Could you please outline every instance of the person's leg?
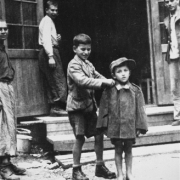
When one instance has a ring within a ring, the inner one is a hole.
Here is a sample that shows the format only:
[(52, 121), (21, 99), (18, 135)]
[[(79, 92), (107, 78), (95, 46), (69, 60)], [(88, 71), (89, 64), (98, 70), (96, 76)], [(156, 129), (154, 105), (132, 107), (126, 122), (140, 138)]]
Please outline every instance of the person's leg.
[(173, 126), (180, 125), (180, 68), (179, 70), (180, 66), (180, 60), (178, 59), (174, 60), (171, 60), (169, 65), (170, 75), (171, 92), (173, 97), (174, 109), (174, 121), (176, 121), (172, 123)]
[(80, 166), (80, 161), (81, 155), (82, 147), (85, 141), (85, 140), (84, 136), (78, 136), (77, 138), (76, 136), (75, 144), (74, 142), (72, 153), (73, 151), (73, 167)]
[(75, 180), (89, 180), (86, 176), (82, 171), (80, 161), (81, 157), (81, 153), (83, 145), (85, 141), (84, 134), (84, 117), (82, 112), (80, 111), (76, 111), (72, 112), (68, 112), (69, 120), (71, 125), (73, 129), (74, 134), (76, 139), (74, 144), (73, 147), (72, 154), (73, 152), (73, 162), (72, 179)]
[(95, 147), (94, 145), (97, 160), (96, 162), (96, 166), (95, 175), (98, 177), (103, 177), (109, 179), (111, 179), (116, 178), (116, 174), (113, 172), (109, 171), (109, 170), (105, 165), (103, 159), (103, 134), (99, 134), (95, 136)]
[(123, 172), (122, 168), (123, 158), (122, 156), (123, 152), (123, 142), (120, 140), (118, 140), (114, 143), (115, 147), (115, 160), (117, 171), (117, 180), (123, 180)]
[(132, 172), (132, 148), (133, 142), (132, 140), (128, 140), (124, 142), (124, 149), (125, 157), (126, 171), (126, 178), (127, 180), (131, 180), (133, 179)]

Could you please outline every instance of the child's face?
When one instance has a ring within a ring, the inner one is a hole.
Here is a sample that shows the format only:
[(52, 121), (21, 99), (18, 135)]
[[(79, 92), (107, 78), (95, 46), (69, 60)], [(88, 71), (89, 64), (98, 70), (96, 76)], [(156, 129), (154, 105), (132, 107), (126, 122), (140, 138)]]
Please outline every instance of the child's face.
[(79, 44), (78, 47), (73, 46), (75, 47), (73, 47), (73, 51), (76, 53), (79, 58), (83, 60), (87, 60), (90, 55), (91, 51), (91, 45), (89, 44)]
[(55, 19), (58, 15), (58, 6), (50, 5), (50, 7), (46, 9), (46, 13), (51, 19)]
[(0, 40), (3, 41), (7, 39), (8, 34), (8, 30), (6, 22), (2, 21), (0, 21)]
[(122, 67), (117, 67), (115, 68), (113, 76), (114, 78), (115, 79), (120, 83), (124, 84), (128, 82), (129, 80), (130, 75), (130, 71), (128, 67), (126, 66), (120, 66)]

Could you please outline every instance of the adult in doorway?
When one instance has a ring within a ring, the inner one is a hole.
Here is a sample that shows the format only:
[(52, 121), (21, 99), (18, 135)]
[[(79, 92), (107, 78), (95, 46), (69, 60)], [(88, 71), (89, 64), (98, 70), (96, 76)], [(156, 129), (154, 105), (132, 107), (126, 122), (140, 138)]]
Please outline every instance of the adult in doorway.
[(46, 4), (47, 5), (46, 10), (46, 15), (41, 21), (39, 27), (39, 45), (42, 47), (39, 54), (39, 66), (41, 71), (43, 75), (44, 80), (46, 89), (47, 90), (48, 102), (49, 103), (51, 108), (50, 113), (50, 115), (55, 116), (66, 114), (67, 114), (65, 110), (66, 105), (67, 91), (67, 86), (59, 51), (59, 43), (61, 39), (61, 35), (57, 33), (54, 22), (53, 20), (57, 17), (58, 13), (58, 5), (57, 1), (52, 0), (48, 0)]
[(0, 179), (9, 180), (20, 180), (20, 178), (16, 175), (22, 175), (24, 174), (26, 170), (22, 168), (18, 168), (18, 167), (11, 163), (10, 158), (16, 156), (17, 154), (17, 148), (16, 127), (15, 106), (15, 101), (14, 92), (12, 84), (14, 77), (15, 72), (11, 64), (7, 54), (5, 50), (4, 42), (7, 38), (8, 34), (8, 29), (7, 25), (5, 21), (0, 19)]
[(166, 0), (166, 5), (169, 10), (169, 15), (164, 20), (165, 26), (168, 33), (168, 41), (169, 39), (168, 46), (167, 56), (166, 60), (167, 60), (169, 65), (170, 75), (171, 92), (173, 96), (174, 110), (174, 121), (172, 124), (172, 126), (176, 126), (180, 125), (180, 11), (179, 0)]

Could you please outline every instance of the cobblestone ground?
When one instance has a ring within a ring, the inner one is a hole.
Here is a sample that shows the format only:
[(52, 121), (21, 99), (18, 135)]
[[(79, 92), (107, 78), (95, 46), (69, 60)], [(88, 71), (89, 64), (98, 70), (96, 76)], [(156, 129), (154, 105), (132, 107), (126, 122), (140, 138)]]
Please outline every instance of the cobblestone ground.
[[(167, 154), (160, 154), (138, 157), (134, 157), (133, 162), (133, 170), (134, 180), (180, 180), (180, 153), (169, 153)], [(52, 164), (48, 164), (50, 161), (35, 157), (22, 155), (17, 158), (13, 158), (12, 161), (16, 164), (18, 161), (18, 165), (27, 168), (27, 173), (25, 176), (21, 176), (21, 180), (60, 180), (71, 179), (72, 172), (72, 168), (67, 169), (65, 170), (60, 167), (55, 166), (58, 164), (54, 164), (54, 169), (50, 169), (52, 168)], [(83, 166), (82, 168), (84, 172), (89, 178), (91, 180), (103, 180), (103, 178), (98, 178), (94, 176), (95, 169), (95, 165), (93, 162), (92, 164), (88, 164)], [(111, 161), (106, 162), (106, 166), (112, 171), (116, 172), (115, 164), (113, 160)], [(125, 168), (124, 171), (125, 173)]]

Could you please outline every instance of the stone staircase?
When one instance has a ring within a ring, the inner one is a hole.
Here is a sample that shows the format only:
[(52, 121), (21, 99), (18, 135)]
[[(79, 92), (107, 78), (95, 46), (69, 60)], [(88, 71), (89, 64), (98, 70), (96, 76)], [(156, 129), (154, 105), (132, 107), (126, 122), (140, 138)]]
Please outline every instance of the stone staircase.
[[(139, 146), (159, 144), (176, 142), (180, 142), (180, 126), (176, 126), (174, 127), (170, 125), (172, 123), (173, 117), (173, 106), (167, 106), (165, 107), (147, 107), (146, 109), (146, 113), (148, 117), (149, 130), (147, 134), (138, 138), (137, 139), (135, 146)], [(47, 137), (46, 137), (49, 142), (53, 144), (54, 150), (55, 151), (72, 151), (73, 144), (75, 139), (70, 125), (67, 116), (61, 117), (53, 117), (47, 116), (45, 117), (37, 117), (36, 123), (37, 122), (38, 122), (46, 124)], [(83, 150), (93, 150), (94, 148), (94, 138), (88, 138), (90, 139), (86, 139), (86, 141), (83, 147)], [(113, 147), (110, 141), (107, 137), (104, 137), (104, 149), (108, 149)], [(26, 123), (28, 122), (21, 122), (21, 124)]]

